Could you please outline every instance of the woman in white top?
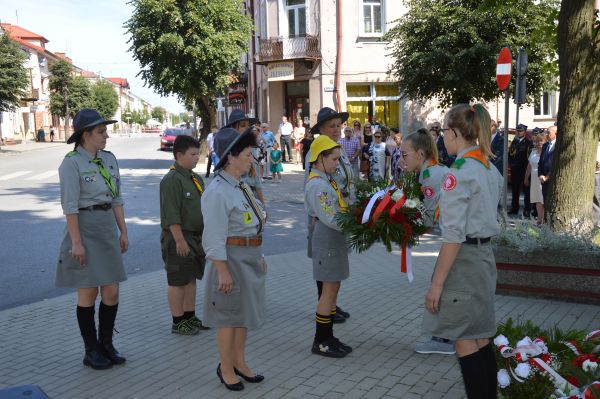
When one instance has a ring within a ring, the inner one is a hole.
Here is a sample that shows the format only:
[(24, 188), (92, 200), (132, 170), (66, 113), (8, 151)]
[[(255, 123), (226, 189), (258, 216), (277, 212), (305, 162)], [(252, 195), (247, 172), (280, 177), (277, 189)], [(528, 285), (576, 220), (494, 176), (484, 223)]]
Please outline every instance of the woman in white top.
[(305, 134), (305, 128), (302, 123), (302, 119), (298, 118), (296, 122), (296, 127), (294, 127), (293, 136), (294, 143), (294, 147), (296, 152), (297, 159), (297, 163), (303, 164), (302, 155), (302, 143), (301, 143), (304, 138)]
[(540, 224), (544, 221), (544, 203), (541, 182), (536, 178), (529, 179), (532, 176), (537, 176), (538, 170), (538, 165), (543, 145), (546, 141), (546, 135), (542, 133), (535, 135), (533, 139), (535, 147), (534, 151), (532, 151), (529, 157), (529, 162), (525, 176), (525, 185), (530, 187), (530, 202), (536, 206), (537, 214), (537, 223)]

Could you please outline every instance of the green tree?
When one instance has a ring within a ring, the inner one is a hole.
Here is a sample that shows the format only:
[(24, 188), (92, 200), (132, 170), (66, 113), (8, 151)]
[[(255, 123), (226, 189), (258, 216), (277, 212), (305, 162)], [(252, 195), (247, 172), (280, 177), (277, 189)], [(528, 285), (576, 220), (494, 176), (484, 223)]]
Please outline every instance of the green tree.
[(10, 40), (7, 34), (3, 34), (0, 28), (0, 112), (11, 110), (19, 106), (20, 99), (27, 96), (27, 90), (30, 80), (28, 70), (23, 66), (28, 58), (25, 52), (17, 45)]
[(51, 75), (49, 80), (50, 98), (50, 103), (49, 107), (52, 114), (63, 118), (67, 116), (67, 104), (65, 101), (68, 95), (68, 87), (71, 86), (72, 80), (72, 65), (65, 60), (60, 59), (49, 64), (49, 70)]
[(548, 31), (555, 32), (555, 19), (558, 8), (557, 0), (510, 0), (490, 6), (479, 0), (407, 0), (408, 11), (386, 35), (384, 39), (391, 42), (391, 54), (394, 60), (392, 70), (399, 83), (400, 90), (408, 98), (421, 101), (436, 97), (440, 100), (443, 106), (474, 100), (493, 100), (500, 94), (495, 81), (497, 55), (502, 47), (509, 45), (515, 54), (518, 48), (523, 47), (528, 51), (527, 89), (531, 100), (544, 89), (555, 86), (558, 73), (555, 38)]
[(167, 112), (165, 108), (158, 106), (157, 107), (153, 107), (151, 113), (152, 118), (162, 123), (164, 120), (166, 113)]
[(99, 80), (91, 86), (91, 100), (92, 108), (95, 108), (104, 119), (111, 119), (115, 114), (119, 105), (119, 98), (112, 84), (104, 80)]
[(183, 112), (179, 114), (179, 120), (182, 122), (189, 122), (191, 123), (193, 118), (194, 117), (190, 116), (188, 112)]
[(212, 97), (223, 90), (230, 82), (230, 72), (240, 64), (240, 55), (246, 51), (252, 27), (251, 18), (242, 12), (242, 0), (190, 0), (186, 1), (142, 0), (131, 0), (134, 10), (132, 17), (124, 24), (130, 35), (131, 50), (142, 67), (140, 73), (145, 82), (162, 95), (176, 94), (183, 102), (191, 103), (198, 109), (204, 123), (203, 136), (208, 134), (215, 111), (213, 106)]

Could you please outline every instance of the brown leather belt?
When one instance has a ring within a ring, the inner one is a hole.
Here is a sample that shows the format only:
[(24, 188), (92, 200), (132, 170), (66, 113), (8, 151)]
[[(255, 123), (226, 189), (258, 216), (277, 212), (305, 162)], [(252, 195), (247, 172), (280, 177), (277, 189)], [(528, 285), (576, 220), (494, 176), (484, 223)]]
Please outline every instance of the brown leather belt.
[(105, 210), (110, 210), (112, 207), (111, 203), (103, 203), (105, 204), (100, 204), (92, 205), (87, 207), (81, 208), (79, 208), (80, 211), (87, 210), (91, 211), (94, 210), (102, 210), (107, 211)]
[(230, 236), (232, 237), (227, 237), (226, 242), (227, 245), (238, 246), (249, 246), (254, 247), (262, 245), (262, 236), (250, 236), (246, 237), (242, 236)]

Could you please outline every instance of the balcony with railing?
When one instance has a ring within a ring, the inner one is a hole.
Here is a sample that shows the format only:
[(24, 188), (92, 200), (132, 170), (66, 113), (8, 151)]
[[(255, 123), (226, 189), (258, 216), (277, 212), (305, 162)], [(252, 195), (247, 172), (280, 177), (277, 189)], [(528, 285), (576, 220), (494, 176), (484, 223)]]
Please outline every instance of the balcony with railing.
[(308, 35), (299, 37), (282, 37), (259, 39), (259, 49), (256, 59), (256, 64), (266, 64), (272, 62), (291, 60), (321, 60), (319, 36)]

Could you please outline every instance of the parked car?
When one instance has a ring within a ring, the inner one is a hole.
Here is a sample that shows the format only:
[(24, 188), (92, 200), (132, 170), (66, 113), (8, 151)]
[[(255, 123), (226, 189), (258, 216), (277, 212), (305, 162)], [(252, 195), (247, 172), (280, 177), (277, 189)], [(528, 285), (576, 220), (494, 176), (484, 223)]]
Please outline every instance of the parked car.
[(181, 128), (167, 128), (160, 137), (160, 149), (163, 150), (168, 149), (172, 149), (175, 140), (177, 136), (185, 134), (185, 130)]

